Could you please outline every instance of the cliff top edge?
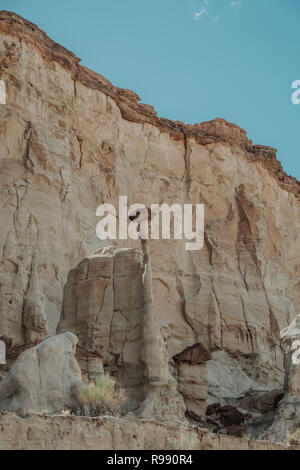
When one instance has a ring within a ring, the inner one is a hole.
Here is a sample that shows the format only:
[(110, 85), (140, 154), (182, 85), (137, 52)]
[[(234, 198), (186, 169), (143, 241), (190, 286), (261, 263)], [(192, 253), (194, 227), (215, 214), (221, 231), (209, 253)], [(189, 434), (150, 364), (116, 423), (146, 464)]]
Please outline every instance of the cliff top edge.
[(80, 64), (81, 60), (73, 53), (53, 40), (36, 25), (13, 12), (1, 10), (0, 15), (0, 34), (4, 33), (12, 37), (21, 37), (43, 53), (43, 58), (53, 61), (70, 71), (73, 80), (77, 81), (90, 88), (99, 90), (112, 98), (119, 108), (123, 119), (137, 123), (148, 123), (160, 128), (162, 132), (167, 132), (177, 139), (194, 138), (200, 145), (206, 145), (217, 142), (225, 142), (231, 145), (240, 147), (245, 150), (252, 161), (261, 162), (276, 179), (279, 185), (284, 189), (294, 194), (296, 198), (300, 200), (300, 182), (295, 178), (286, 174), (276, 156), (277, 150), (271, 147), (260, 145), (254, 145), (248, 138), (245, 130), (236, 125), (221, 118), (217, 118), (209, 121), (193, 124), (186, 124), (180, 121), (174, 121), (159, 117), (152, 106), (140, 102), (140, 97), (133, 91), (116, 87), (105, 77)]

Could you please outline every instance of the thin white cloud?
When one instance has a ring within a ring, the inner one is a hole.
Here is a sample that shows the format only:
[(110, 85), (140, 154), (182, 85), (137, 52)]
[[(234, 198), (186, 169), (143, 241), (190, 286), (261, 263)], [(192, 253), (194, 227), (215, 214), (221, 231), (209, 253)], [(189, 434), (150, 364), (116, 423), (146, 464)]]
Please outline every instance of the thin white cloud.
[[(201, 18), (202, 20), (205, 15), (207, 17), (211, 24), (215, 24), (218, 23), (221, 18), (221, 17), (217, 15), (213, 16), (212, 12), (209, 5), (211, 5), (210, 0), (203, 0), (201, 6), (199, 6), (195, 11), (194, 9), (193, 17), (195, 21), (199, 21)], [(233, 2), (233, 3), (237, 3), (236, 2)], [(241, 2), (237, 2), (238, 3), (240, 3)]]
[(239, 8), (243, 5), (243, 2), (241, 1), (231, 1), (229, 4), (229, 5), (233, 10), (234, 12), (238, 12)]
[(197, 21), (202, 18), (204, 14), (205, 15), (208, 14), (208, 10), (207, 8), (203, 6), (199, 10), (195, 12), (193, 16), (195, 21)]
[(215, 16), (212, 21), (212, 23), (217, 23), (219, 21), (220, 17), (219, 16)]
[[(194, 9), (193, 17), (194, 21), (198, 21), (204, 17), (205, 16), (207, 16), (211, 24), (215, 24), (219, 22), (221, 20), (221, 16), (217, 15), (213, 16), (213, 14), (211, 10), (211, 5), (213, 8), (213, 3), (214, 2), (210, 3), (210, 0), (202, 0), (202, 5), (200, 6), (195, 10)], [(228, 5), (232, 12), (237, 13), (241, 7), (242, 7), (245, 2), (244, 0), (230, 0), (232, 1), (228, 1)], [(213, 12), (217, 14), (217, 11)]]

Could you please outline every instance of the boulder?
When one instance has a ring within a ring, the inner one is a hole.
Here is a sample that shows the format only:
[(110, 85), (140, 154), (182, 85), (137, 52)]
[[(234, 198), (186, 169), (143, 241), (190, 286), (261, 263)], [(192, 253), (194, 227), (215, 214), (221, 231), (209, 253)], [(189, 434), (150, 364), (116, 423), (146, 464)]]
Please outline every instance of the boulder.
[(211, 359), (211, 357), (209, 353), (204, 346), (200, 343), (197, 343), (193, 345), (186, 348), (180, 353), (174, 356), (174, 358), (173, 358), (175, 362), (186, 362), (192, 365), (200, 364), (204, 363), (210, 359)]
[(75, 356), (75, 352), (77, 341), (77, 337), (69, 332), (47, 338), (38, 345), (21, 353), (11, 369), (4, 379), (0, 383), (0, 409), (19, 412), (24, 415), (29, 411), (46, 411), (49, 413), (57, 412), (64, 408), (70, 407), (75, 403), (78, 396), (81, 383), (81, 372)]
[(244, 415), (236, 408), (232, 406), (225, 406), (221, 407), (219, 412), (220, 414), (220, 421), (223, 426), (228, 427), (232, 426), (233, 425), (240, 425), (244, 420)]
[(240, 437), (245, 433), (246, 427), (241, 424), (244, 423), (246, 416), (239, 410), (236, 407), (227, 405), (221, 407), (220, 403), (213, 403), (207, 407), (206, 412), (206, 422), (209, 427), (213, 429), (214, 432), (219, 432)]

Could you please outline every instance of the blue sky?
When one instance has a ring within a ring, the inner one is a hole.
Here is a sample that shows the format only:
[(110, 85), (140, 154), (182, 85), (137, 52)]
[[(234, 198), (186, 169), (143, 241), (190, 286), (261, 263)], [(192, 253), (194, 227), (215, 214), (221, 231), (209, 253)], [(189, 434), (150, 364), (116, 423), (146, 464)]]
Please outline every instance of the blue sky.
[(0, 9), (13, 11), (35, 23), (53, 39), (71, 50), (82, 59), (83, 64), (104, 75), (115, 85), (133, 90), (140, 95), (143, 102), (153, 105), (159, 116), (191, 123), (222, 117), (244, 128), (254, 143), (276, 147), (285, 171), (300, 179), (300, 154), (299, 143), (300, 105), (293, 105), (291, 100), (292, 90), (291, 85), (294, 80), (300, 80), (300, 0), (117, 0), (43, 0), (0, 0)]

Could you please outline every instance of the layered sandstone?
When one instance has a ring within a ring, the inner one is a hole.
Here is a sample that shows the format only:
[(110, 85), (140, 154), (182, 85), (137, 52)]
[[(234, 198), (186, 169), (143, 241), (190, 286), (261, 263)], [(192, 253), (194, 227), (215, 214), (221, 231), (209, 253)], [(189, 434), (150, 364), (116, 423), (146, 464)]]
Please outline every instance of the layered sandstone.
[(94, 418), (83, 418), (63, 415), (49, 416), (33, 414), (25, 420), (12, 413), (0, 412), (0, 450), (111, 450), (115, 449), (122, 450), (245, 450), (298, 450), (298, 447), (289, 447), (279, 444), (268, 443), (261, 441), (250, 441), (245, 438), (241, 439), (209, 433), (207, 430), (194, 427), (181, 426), (169, 424), (156, 423), (152, 421), (128, 419), (121, 419), (108, 417)]
[[(152, 240), (148, 247), (152, 271), (153, 313), (165, 345), (166, 365), (169, 360), (171, 374), (178, 380), (178, 368), (184, 370), (179, 386), (186, 400), (205, 400), (209, 403), (236, 404), (254, 390), (264, 393), (283, 387), (283, 353), (280, 347), (280, 331), (291, 323), (300, 309), (300, 183), (284, 173), (273, 148), (251, 144), (244, 130), (221, 119), (190, 126), (158, 118), (150, 106), (139, 103), (139, 97), (133, 92), (116, 88), (103, 77), (79, 65), (79, 59), (49, 38), (34, 25), (12, 13), (0, 12), (0, 78), (6, 82), (8, 104), (0, 106), (0, 190), (1, 212), (0, 243), (2, 252), (0, 282), (0, 334), (10, 338), (14, 345), (22, 346), (25, 342), (39, 340), (56, 332), (58, 323), (67, 319), (84, 344), (97, 357), (94, 346), (100, 347), (104, 367), (111, 369), (139, 339), (137, 320), (140, 307), (144, 313), (138, 278), (119, 279), (119, 295), (113, 294), (110, 260), (95, 280), (88, 278), (92, 301), (99, 297), (95, 305), (90, 304), (90, 312), (96, 316), (103, 292), (108, 305), (102, 308), (97, 331), (90, 331), (90, 322), (83, 320), (83, 334), (73, 309), (62, 311), (63, 289), (69, 272), (91, 253), (109, 244), (96, 238), (96, 207), (108, 201), (118, 207), (118, 196), (127, 194), (129, 204), (139, 202), (149, 207), (152, 203), (205, 203), (205, 245), (201, 251), (185, 252), (185, 241)], [(187, 348), (199, 343), (212, 355), (204, 367), (175, 366), (173, 358)], [(135, 383), (143, 366), (133, 348), (129, 354), (130, 362), (122, 371), (132, 371), (133, 377), (125, 374), (123, 379)], [(141, 249), (138, 241), (115, 241), (116, 248)], [(196, 391), (185, 384), (197, 380), (199, 387)], [(75, 290), (73, 294), (80, 308), (80, 292)], [(110, 307), (113, 296), (119, 306)], [(76, 275), (85, 269), (84, 261)], [(203, 385), (207, 381), (208, 391)]]

